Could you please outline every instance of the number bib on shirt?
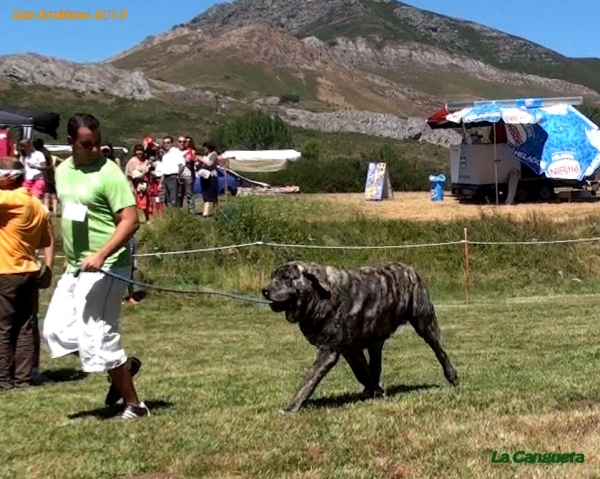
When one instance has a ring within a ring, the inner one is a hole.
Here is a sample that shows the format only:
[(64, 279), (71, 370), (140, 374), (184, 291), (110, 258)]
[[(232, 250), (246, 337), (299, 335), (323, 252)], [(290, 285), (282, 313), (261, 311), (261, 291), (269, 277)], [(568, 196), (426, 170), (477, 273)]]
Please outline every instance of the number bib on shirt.
[(87, 216), (88, 209), (85, 205), (69, 202), (67, 202), (63, 210), (63, 217), (68, 220), (76, 222), (84, 222)]

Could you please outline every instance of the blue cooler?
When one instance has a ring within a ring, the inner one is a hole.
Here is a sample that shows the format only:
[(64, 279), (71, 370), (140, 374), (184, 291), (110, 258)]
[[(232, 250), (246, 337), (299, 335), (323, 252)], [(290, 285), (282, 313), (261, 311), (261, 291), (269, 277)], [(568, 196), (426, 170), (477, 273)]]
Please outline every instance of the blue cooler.
[(430, 185), (431, 199), (434, 202), (443, 201), (444, 197), (444, 193), (445, 185), (446, 178), (444, 174), (436, 175), (430, 175), (429, 178)]

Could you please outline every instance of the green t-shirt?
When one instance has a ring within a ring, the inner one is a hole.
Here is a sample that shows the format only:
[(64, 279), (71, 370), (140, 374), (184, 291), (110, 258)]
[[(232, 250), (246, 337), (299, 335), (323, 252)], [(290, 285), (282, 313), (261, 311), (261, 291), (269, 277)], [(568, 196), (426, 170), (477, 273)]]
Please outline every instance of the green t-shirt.
[[(116, 228), (114, 217), (114, 213), (124, 208), (137, 205), (128, 181), (119, 166), (114, 162), (103, 157), (93, 164), (75, 166), (72, 159), (66, 160), (57, 167), (55, 172), (57, 196), (61, 204), (62, 210), (61, 226), (64, 252), (68, 263), (67, 272), (72, 272), (78, 268), (83, 258), (95, 253), (110, 240)], [(132, 262), (128, 247), (122, 247), (105, 261), (105, 266), (127, 266)]]

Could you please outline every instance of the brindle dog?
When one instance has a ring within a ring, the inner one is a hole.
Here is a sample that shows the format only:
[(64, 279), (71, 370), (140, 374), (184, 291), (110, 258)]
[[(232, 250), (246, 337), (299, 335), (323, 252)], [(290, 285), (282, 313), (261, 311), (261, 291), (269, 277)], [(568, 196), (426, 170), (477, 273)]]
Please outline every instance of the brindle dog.
[[(301, 331), (307, 340), (318, 349), (316, 359), (293, 398), (283, 412), (297, 412), (342, 355), (349, 364), (356, 378), (365, 388), (364, 393), (370, 397), (382, 397), (384, 393), (380, 380), (382, 365), (382, 352), (384, 344), (400, 326), (409, 323), (433, 350), (447, 379), (452, 385), (457, 386), (459, 382), (457, 373), (440, 343), (440, 333), (434, 308), (422, 279), (412, 267), (398, 262), (388, 264), (381, 267), (365, 267), (357, 269), (346, 269), (323, 266), (313, 263), (292, 262), (277, 268), (273, 273), (271, 282), (262, 290), (263, 296), (271, 302), (271, 309), (275, 312), (285, 312), (286, 319), (291, 323), (298, 323)], [(369, 355), (368, 363), (364, 353), (365, 348)]]

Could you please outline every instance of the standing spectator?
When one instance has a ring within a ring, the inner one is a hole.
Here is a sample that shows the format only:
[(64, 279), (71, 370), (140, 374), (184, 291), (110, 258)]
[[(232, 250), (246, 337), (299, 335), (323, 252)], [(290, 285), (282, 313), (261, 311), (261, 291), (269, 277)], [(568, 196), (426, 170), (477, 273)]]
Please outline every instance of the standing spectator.
[(45, 184), (44, 199), (44, 204), (49, 211), (56, 215), (58, 212), (58, 201), (56, 196), (55, 175), (54, 176), (55, 167), (53, 158), (50, 152), (45, 147), (43, 139), (39, 138), (34, 141), (34, 146), (36, 150), (41, 152), (44, 156), (46, 161), (46, 167), (41, 168)]
[(10, 157), (14, 157), (14, 144), (11, 132), (9, 128), (5, 125), (0, 125), (0, 158)]
[(24, 139), (19, 142), (21, 155), (20, 160), (25, 168), (25, 179), (23, 186), (30, 191), (32, 195), (39, 199), (43, 198), (45, 190), (45, 185), (43, 169), (46, 165), (46, 160), (44, 155), (42, 152), (35, 150), (32, 141), (29, 139)]
[(218, 201), (218, 189), (217, 164), (218, 156), (216, 150), (216, 146), (210, 142), (203, 143), (204, 156), (197, 156), (196, 159), (200, 162), (200, 167), (198, 174), (200, 177), (201, 190), (204, 203), (203, 208), (203, 217), (211, 217), (214, 213), (215, 207)]
[(193, 140), (190, 136), (186, 136), (184, 141), (185, 151), (186, 170), (190, 172), (184, 179), (184, 194), (186, 198), (188, 210), (191, 214), (196, 214), (195, 197), (195, 193), (194, 188), (196, 176), (196, 148)]
[(150, 182), (149, 171), (151, 164), (145, 157), (144, 146), (138, 143), (134, 148), (134, 155), (127, 163), (125, 169), (125, 173), (132, 185), (138, 210), (143, 212), (146, 222), (150, 219), (152, 205), (149, 196), (150, 192)]
[(122, 399), (126, 407), (122, 417), (127, 420), (145, 417), (150, 414), (145, 404), (139, 400), (132, 378), (141, 364), (136, 358), (128, 359), (122, 347), (119, 320), (121, 312), (121, 301), (126, 289), (126, 283), (104, 274), (103, 269), (122, 277), (129, 277), (131, 258), (127, 245), (139, 226), (138, 215), (130, 185), (118, 165), (100, 155), (101, 136), (99, 120), (88, 114), (77, 114), (69, 120), (67, 127), (68, 140), (73, 149), (73, 160), (64, 162), (56, 169), (56, 181), (58, 196), (63, 208), (61, 227), (64, 253), (68, 261), (68, 267), (56, 287), (44, 321), (44, 334), (53, 359), (75, 353), (79, 355), (83, 371), (89, 373), (108, 372), (112, 383), (104, 404), (112, 407)]
[(101, 151), (103, 156), (113, 161), (119, 166), (121, 167), (122, 163), (120, 157), (115, 153), (114, 148), (110, 142), (107, 146), (103, 147)]
[(15, 387), (24, 387), (30, 385), (36, 356), (33, 323), (38, 311), (38, 281), (40, 270), (36, 256), (36, 249), (49, 247), (51, 243), (48, 224), (48, 214), (42, 203), (23, 187), (24, 179), (24, 168), (20, 162), (11, 158), (0, 159), (0, 390), (6, 390)]
[(137, 171), (143, 175), (147, 174), (149, 167), (149, 161), (145, 157), (144, 147), (140, 144), (136, 144), (134, 147), (134, 154), (128, 161), (125, 167), (125, 174), (127, 178), (131, 181), (133, 179), (133, 175), (134, 171)]
[(163, 183), (162, 162), (157, 160), (153, 164), (153, 166), (150, 172), (150, 192), (149, 190), (150, 201), (152, 205), (152, 214), (157, 214), (163, 211), (164, 207), (164, 192)]
[(180, 136), (177, 142), (177, 148), (183, 154), (185, 165), (180, 177), (179, 206), (183, 208), (183, 200), (185, 196), (189, 213), (195, 214), (195, 201), (193, 188), (194, 170), (193, 166), (195, 161), (193, 156), (190, 153), (186, 137)]
[(163, 146), (164, 154), (162, 160), (163, 183), (165, 190), (165, 202), (167, 207), (176, 207), (178, 202), (179, 183), (179, 179), (184, 170), (185, 162), (183, 151), (173, 146), (173, 140), (171, 136), (167, 136), (163, 138)]

